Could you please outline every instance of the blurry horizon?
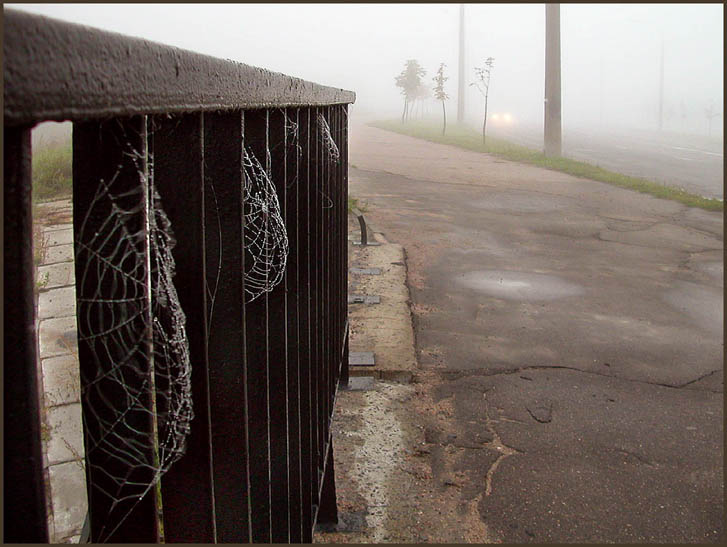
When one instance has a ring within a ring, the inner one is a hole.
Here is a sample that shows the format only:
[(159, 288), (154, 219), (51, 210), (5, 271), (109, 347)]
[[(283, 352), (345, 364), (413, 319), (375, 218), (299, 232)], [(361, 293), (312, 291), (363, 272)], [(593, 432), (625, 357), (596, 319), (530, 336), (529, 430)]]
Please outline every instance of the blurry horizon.
[[(440, 63), (446, 63), (447, 116), (453, 120), (456, 113), (459, 4), (203, 4), (5, 4), (10, 7), (117, 32), (281, 72), (318, 83), (353, 90), (358, 96), (352, 112), (366, 116), (385, 117), (400, 116), (403, 102), (394, 80), (408, 59), (416, 59), (428, 71), (423, 82), (429, 86)], [(606, 131), (610, 128), (629, 128), (650, 131), (658, 129), (661, 43), (664, 49), (663, 132), (707, 136), (710, 130), (705, 110), (711, 107), (718, 114), (711, 123), (711, 137), (722, 137), (723, 73), (723, 6), (719, 4), (562, 4), (561, 13), (562, 100), (564, 129)], [(490, 56), (495, 58), (488, 109), (492, 115), (509, 116), (511, 126), (542, 128), (544, 65), (544, 6), (540, 4), (466, 4), (466, 83), (472, 82), (475, 68)], [(482, 122), (482, 98), (473, 87), (467, 87), (466, 114), (469, 122)], [(435, 116), (442, 108), (431, 99), (419, 108)]]

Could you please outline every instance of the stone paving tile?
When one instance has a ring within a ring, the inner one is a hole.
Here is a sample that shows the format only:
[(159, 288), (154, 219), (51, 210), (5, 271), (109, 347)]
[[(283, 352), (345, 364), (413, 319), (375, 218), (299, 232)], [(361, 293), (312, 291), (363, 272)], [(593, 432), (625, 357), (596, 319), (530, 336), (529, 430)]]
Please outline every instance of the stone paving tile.
[(71, 225), (68, 223), (65, 223), (61, 224), (54, 224), (44, 227), (44, 232), (60, 231), (67, 230)]
[(80, 462), (70, 462), (48, 467), (53, 498), (52, 503), (54, 516), (55, 534), (54, 543), (79, 534), (83, 524), (87, 510), (87, 502), (85, 473)]
[(38, 312), (41, 319), (75, 316), (76, 311), (75, 300), (75, 287), (64, 287), (62, 288), (56, 288), (46, 291), (40, 293), (38, 299)]
[(42, 360), (50, 357), (72, 353), (78, 354), (76, 329), (77, 329), (75, 316), (71, 316), (41, 320), (39, 329), (40, 345), (40, 356)]
[(63, 263), (41, 266), (37, 268), (37, 280), (43, 290), (65, 286), (74, 285), (75, 281), (74, 262), (63, 262)]
[(47, 449), (48, 461), (50, 465), (75, 459), (84, 453), (83, 444), (81, 410), (80, 402), (68, 405), (54, 406), (47, 409), (47, 423), (50, 429), (50, 438), (47, 443)]
[(72, 262), (74, 257), (73, 252), (73, 244), (62, 244), (64, 245), (59, 245), (47, 247), (45, 253), (44, 264), (53, 264), (63, 262)]
[(80, 401), (80, 385), (79, 364), (76, 355), (69, 354), (41, 360), (42, 366), (43, 382), (46, 406), (64, 405)]
[(54, 246), (68, 244), (73, 244), (73, 230), (71, 225), (67, 225), (66, 229), (49, 230), (47, 229), (44, 230), (44, 238), (45, 236), (47, 246)]

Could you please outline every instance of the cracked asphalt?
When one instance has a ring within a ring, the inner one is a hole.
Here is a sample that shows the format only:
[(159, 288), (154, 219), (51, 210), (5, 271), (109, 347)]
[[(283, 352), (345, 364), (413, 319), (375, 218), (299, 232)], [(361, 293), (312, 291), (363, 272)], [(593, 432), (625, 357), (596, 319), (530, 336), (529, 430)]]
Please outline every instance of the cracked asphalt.
[(366, 218), (391, 241), (405, 247), (419, 370), (419, 390), (432, 404), (413, 404), (409, 419), (423, 431), (423, 454), (439, 492), (451, 497), (460, 514), (474, 514), (488, 542), (719, 542), (723, 541), (723, 216), (604, 184), (393, 134), (351, 120), (350, 193), (367, 205)]

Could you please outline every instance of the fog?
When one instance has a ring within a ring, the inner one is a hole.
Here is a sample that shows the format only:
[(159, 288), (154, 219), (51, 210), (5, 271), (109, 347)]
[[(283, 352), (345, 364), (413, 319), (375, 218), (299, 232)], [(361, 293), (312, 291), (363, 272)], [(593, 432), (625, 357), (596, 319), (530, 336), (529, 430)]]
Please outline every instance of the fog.
[[(428, 84), (441, 61), (447, 64), (448, 113), (456, 113), (459, 4), (340, 5), (226, 4), (95, 5), (91, 4), (5, 4), (20, 9), (140, 37), (281, 72), (323, 84), (349, 89), (358, 93), (354, 113), (378, 117), (399, 115), (403, 102), (394, 80), (407, 59), (416, 59), (428, 70), (425, 79)], [(721, 4), (576, 5), (561, 5), (562, 103), (564, 132), (571, 128), (607, 128), (617, 126), (649, 130), (659, 127), (660, 55), (663, 43), (663, 127), (668, 131), (705, 136), (709, 130), (705, 110), (711, 105), (721, 114), (723, 101), (723, 8)], [(495, 57), (488, 108), (493, 113), (510, 113), (514, 124), (542, 127), (544, 86), (544, 5), (467, 4), (465, 25), (467, 81), (473, 81), (473, 68), (489, 56)], [(482, 119), (482, 99), (474, 88), (468, 87), (466, 109), (469, 120)], [(722, 116), (712, 120), (711, 135), (722, 135)], [(432, 102), (422, 108), (436, 114), (440, 108)]]

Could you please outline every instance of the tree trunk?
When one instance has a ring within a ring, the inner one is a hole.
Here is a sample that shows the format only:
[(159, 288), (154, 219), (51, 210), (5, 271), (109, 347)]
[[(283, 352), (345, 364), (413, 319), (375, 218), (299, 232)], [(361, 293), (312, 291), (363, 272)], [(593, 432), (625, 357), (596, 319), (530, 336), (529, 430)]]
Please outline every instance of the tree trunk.
[(407, 100), (405, 97), (404, 104), (404, 109), (402, 113), (402, 120), (401, 118), (402, 125), (405, 121), (405, 119), (407, 108)]
[(443, 115), (443, 129), (442, 133), (443, 137), (445, 135), (446, 127), (446, 116), (445, 103), (446, 102), (442, 101)]
[(486, 143), (486, 125), (487, 119), (488, 103), (487, 96), (486, 94), (485, 99), (484, 119), (483, 122), (483, 145), (487, 144)]

